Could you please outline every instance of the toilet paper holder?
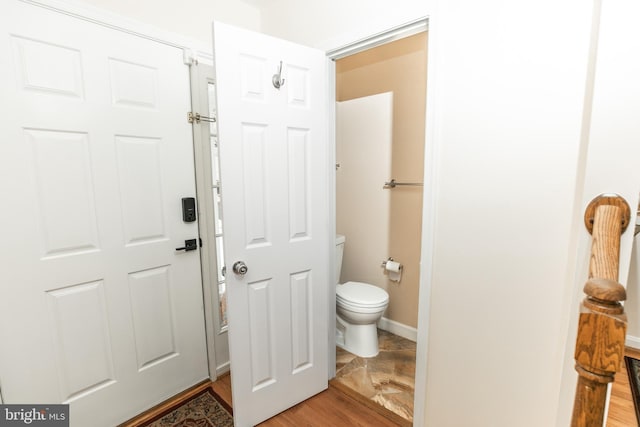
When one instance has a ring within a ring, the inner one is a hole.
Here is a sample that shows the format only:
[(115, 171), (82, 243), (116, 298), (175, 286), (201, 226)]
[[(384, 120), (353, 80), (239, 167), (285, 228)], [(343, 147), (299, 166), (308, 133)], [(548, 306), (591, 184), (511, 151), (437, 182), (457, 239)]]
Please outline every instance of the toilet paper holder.
[(388, 278), (391, 282), (400, 283), (402, 277), (403, 271), (403, 265), (398, 262), (394, 261), (392, 257), (389, 257), (387, 260), (382, 262), (382, 266), (384, 270), (384, 273)]

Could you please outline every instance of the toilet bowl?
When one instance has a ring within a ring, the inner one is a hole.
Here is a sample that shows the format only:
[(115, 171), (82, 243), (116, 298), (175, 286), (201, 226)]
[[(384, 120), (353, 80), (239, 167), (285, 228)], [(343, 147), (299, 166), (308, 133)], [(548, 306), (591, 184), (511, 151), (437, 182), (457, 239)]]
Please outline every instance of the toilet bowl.
[[(377, 330), (377, 323), (388, 306), (389, 296), (385, 290), (367, 283), (353, 281), (336, 285), (336, 345), (360, 357), (374, 357), (379, 353)], [(336, 266), (337, 280), (339, 280), (342, 262), (342, 258), (345, 240), (344, 236), (336, 235)]]
[(337, 345), (360, 357), (375, 357), (379, 351), (377, 331), (377, 322), (382, 316), (388, 305), (388, 295), (384, 290), (369, 284), (358, 282), (349, 282), (337, 285), (336, 294), (337, 327), (339, 332), (337, 336)]

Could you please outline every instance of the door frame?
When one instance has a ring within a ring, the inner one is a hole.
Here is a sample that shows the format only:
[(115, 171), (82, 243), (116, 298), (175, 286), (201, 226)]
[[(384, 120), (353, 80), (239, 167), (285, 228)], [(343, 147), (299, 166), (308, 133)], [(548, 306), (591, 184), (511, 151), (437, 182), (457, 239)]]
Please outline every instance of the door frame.
[[(425, 418), (424, 398), (427, 386), (427, 358), (430, 296), (431, 292), (431, 268), (433, 256), (432, 246), (434, 241), (435, 227), (434, 215), (436, 198), (437, 162), (436, 148), (428, 143), (433, 139), (433, 129), (426, 124), (434, 122), (432, 102), (433, 96), (429, 96), (430, 88), (435, 86), (427, 81), (426, 100), (424, 172), (421, 249), (420, 266), (418, 324), (415, 380), (413, 425), (423, 425)], [(334, 168), (335, 164), (336, 136), (335, 96), (336, 88), (335, 60), (429, 30), (432, 18), (425, 16), (406, 23), (345, 44), (327, 51), (329, 90), (328, 98), (329, 144), (329, 167)], [(331, 285), (329, 299), (329, 378), (335, 377), (336, 369), (335, 341), (335, 290)], [(330, 173), (330, 188), (333, 192), (329, 209), (332, 230), (336, 227), (335, 173)], [(335, 271), (335, 244), (331, 245), (330, 267)], [(433, 78), (433, 61), (428, 60), (428, 80)], [(428, 40), (427, 55), (431, 57), (432, 36), (430, 32)], [(334, 283), (338, 283), (339, 278), (334, 278)]]
[[(198, 213), (199, 236), (201, 244), (200, 250), (205, 328), (205, 333), (208, 356), (209, 377), (213, 381), (230, 369), (230, 360), (219, 360), (215, 347), (221, 345), (220, 316), (220, 309), (218, 283), (218, 270), (217, 251), (215, 233), (213, 200), (211, 195), (213, 166), (212, 166), (209, 128), (206, 121), (202, 123), (194, 123), (193, 131), (194, 160), (196, 183), (196, 194)], [(201, 62), (194, 58), (190, 67), (190, 82), (192, 111), (207, 116), (211, 108), (203, 109), (209, 102), (207, 89), (202, 86), (205, 79), (209, 83), (215, 83), (213, 76), (213, 65)], [(225, 345), (228, 356), (228, 341)]]

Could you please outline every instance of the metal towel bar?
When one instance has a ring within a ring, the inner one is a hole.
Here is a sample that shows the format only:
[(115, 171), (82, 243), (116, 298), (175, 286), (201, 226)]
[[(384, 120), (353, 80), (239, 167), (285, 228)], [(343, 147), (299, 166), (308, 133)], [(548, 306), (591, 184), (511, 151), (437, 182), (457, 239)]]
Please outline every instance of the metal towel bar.
[(394, 188), (397, 186), (423, 186), (423, 183), (415, 183), (397, 182), (394, 178), (389, 181), (384, 183), (384, 187), (382, 188)]

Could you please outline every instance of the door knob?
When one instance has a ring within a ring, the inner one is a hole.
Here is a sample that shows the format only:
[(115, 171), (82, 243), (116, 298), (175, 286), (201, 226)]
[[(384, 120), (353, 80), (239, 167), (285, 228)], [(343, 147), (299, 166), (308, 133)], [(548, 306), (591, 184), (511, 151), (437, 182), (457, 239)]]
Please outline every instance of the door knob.
[(248, 270), (248, 268), (246, 264), (242, 261), (238, 261), (234, 263), (232, 268), (234, 273), (242, 276), (246, 274)]

